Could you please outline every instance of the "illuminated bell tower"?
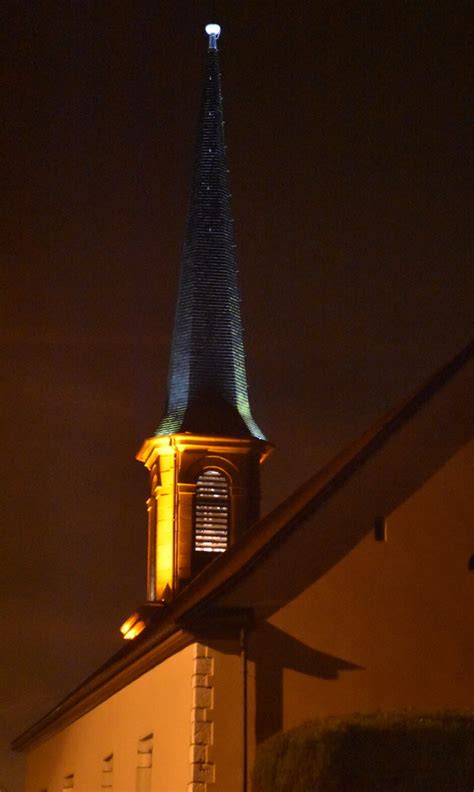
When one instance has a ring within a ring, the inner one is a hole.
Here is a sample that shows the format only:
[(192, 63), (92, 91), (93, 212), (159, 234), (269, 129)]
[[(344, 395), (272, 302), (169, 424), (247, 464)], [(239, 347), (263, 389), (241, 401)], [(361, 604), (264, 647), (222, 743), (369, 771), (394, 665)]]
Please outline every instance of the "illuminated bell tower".
[(151, 493), (148, 503), (149, 525), (147, 598), (149, 602), (165, 602), (210, 561), (228, 548), (258, 518), (260, 494), (259, 465), (272, 449), (251, 415), (248, 397), (240, 311), (239, 289), (224, 139), (221, 89), (217, 45), (220, 29), (218, 25), (207, 25), (209, 44), (200, 116), (190, 204), (181, 267), (181, 274), (169, 371), (167, 408), (155, 435), (145, 441), (137, 456), (150, 470)]

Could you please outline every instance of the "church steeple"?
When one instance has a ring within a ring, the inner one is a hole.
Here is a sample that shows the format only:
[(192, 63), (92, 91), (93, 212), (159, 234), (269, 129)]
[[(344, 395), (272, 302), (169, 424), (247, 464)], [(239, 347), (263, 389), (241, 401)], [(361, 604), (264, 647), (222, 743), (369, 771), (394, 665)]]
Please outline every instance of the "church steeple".
[(181, 276), (170, 362), (167, 409), (155, 435), (146, 440), (137, 456), (150, 470), (151, 494), (147, 502), (149, 523), (147, 600), (151, 603), (165, 602), (204, 566), (225, 550), (258, 519), (260, 494), (259, 465), (272, 449), (254, 421), (249, 406), (240, 314), (240, 300), (223, 129), (222, 104), (217, 47), (220, 28), (215, 24), (206, 26), (209, 43), (188, 218), (181, 267)]
[(220, 29), (219, 25), (207, 25), (209, 43), (200, 115), (190, 203), (181, 268), (181, 276), (169, 372), (167, 410), (155, 434), (164, 435), (186, 431), (232, 436), (251, 436), (264, 439), (263, 434), (253, 419), (249, 405), (240, 313), (240, 298), (225, 146), (221, 86), (217, 45)]

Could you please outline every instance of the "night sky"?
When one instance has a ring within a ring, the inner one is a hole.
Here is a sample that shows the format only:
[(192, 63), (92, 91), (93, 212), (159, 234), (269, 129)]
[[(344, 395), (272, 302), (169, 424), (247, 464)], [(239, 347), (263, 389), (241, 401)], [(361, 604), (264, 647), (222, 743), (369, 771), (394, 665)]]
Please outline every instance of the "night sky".
[[(168, 359), (206, 47), (203, 25), (210, 20), (209, 5), (192, 0), (12, 2), (2, 3), (2, 208), (1, 280), (2, 318), (1, 680), (0, 787), (18, 792), (22, 758), (8, 753), (7, 744), (122, 645), (117, 626), (145, 597), (147, 471), (133, 458), (143, 439), (154, 432), (164, 408)], [(470, 242), (468, 2), (278, 2), (241, 0), (217, 5), (226, 130), (241, 281), (250, 397), (254, 416), (277, 448), (263, 471), (263, 509), (267, 512), (344, 446), (460, 350), (472, 334), (474, 283)]]

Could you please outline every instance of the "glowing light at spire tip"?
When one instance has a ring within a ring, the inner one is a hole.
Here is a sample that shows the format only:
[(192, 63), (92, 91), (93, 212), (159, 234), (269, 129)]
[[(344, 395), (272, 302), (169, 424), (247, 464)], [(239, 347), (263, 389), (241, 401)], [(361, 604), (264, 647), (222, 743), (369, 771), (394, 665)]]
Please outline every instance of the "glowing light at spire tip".
[(209, 37), (209, 49), (217, 49), (217, 40), (219, 37), (221, 32), (221, 28), (218, 24), (212, 23), (206, 24), (205, 31)]

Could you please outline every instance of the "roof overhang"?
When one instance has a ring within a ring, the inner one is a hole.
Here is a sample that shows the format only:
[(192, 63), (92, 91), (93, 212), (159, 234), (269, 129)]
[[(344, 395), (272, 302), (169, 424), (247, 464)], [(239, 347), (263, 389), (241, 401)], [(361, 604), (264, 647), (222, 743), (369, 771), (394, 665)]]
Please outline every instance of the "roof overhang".
[(17, 750), (27, 749), (43, 741), (92, 709), (144, 673), (190, 644), (211, 633), (236, 637), (242, 628), (250, 629), (255, 621), (252, 611), (242, 600), (239, 607), (222, 609), (222, 595), (232, 589), (260, 564), (263, 558), (336, 493), (374, 454), (388, 443), (427, 405), (429, 416), (423, 423), (422, 436), (426, 442), (423, 452), (426, 466), (431, 464), (431, 446), (435, 430), (447, 432), (446, 425), (440, 426), (440, 416), (454, 423), (454, 429), (442, 452), (446, 457), (458, 443), (466, 442), (474, 434), (474, 405), (470, 396), (474, 388), (474, 343), (472, 343), (398, 408), (391, 412), (308, 481), (272, 512), (243, 535), (238, 542), (210, 564), (165, 606), (157, 610), (147, 629), (119, 652), (39, 721), (14, 741), (11, 746)]

